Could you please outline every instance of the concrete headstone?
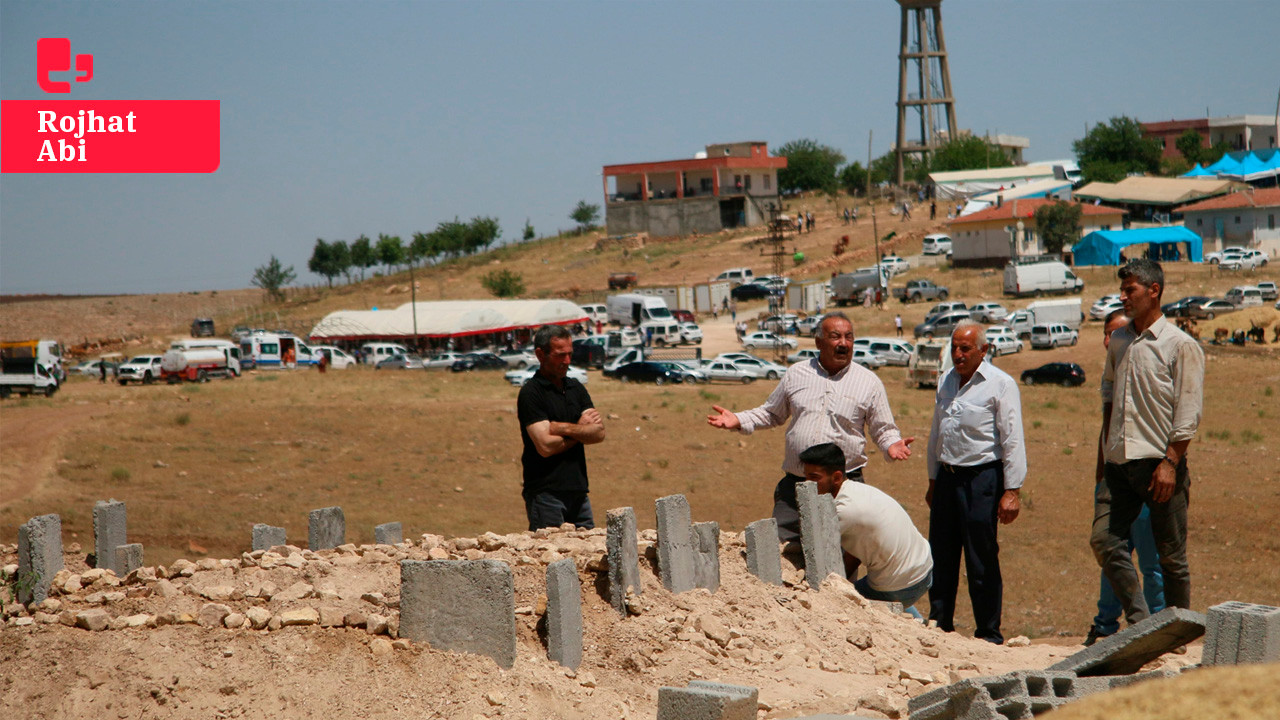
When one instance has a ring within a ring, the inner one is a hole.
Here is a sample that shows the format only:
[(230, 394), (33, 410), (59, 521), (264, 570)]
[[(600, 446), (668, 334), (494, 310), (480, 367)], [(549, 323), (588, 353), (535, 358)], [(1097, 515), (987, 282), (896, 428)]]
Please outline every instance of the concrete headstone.
[(345, 543), (345, 519), (341, 506), (332, 506), (311, 511), (309, 515), (309, 532), (308, 537), (309, 549), (314, 551), (335, 548)]
[(43, 602), (47, 597), (54, 575), (64, 567), (63, 560), (60, 515), (48, 514), (32, 518), (18, 528), (18, 603)]
[(639, 596), (642, 590), (639, 574), (636, 519), (633, 508), (623, 507), (608, 511), (607, 521), (606, 547), (608, 563), (609, 602), (622, 615), (627, 613), (625, 601), (626, 594), (629, 589)]
[(93, 509), (93, 519), (95, 542), (95, 568), (111, 569), (118, 576), (123, 577), (125, 573), (115, 566), (115, 547), (127, 544), (127, 513), (125, 503), (113, 499), (108, 501), (97, 501)]
[(513, 576), (509, 566), (499, 561), (486, 559), (471, 561), (400, 561), (401, 579), (399, 636), (410, 640), (427, 642), (435, 649), (473, 653), (492, 657), (502, 668), (511, 668), (515, 662), (516, 638)]

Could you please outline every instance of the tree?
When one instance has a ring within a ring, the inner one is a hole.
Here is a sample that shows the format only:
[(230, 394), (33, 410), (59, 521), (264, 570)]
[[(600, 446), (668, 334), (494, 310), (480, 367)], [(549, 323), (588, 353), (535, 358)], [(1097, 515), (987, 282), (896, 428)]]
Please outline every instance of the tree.
[(527, 218), (523, 231), (522, 239), (527, 242), (534, 239), (536, 235), (534, 228), (531, 224), (530, 220)]
[(1108, 123), (1095, 125), (1082, 139), (1073, 142), (1073, 149), (1076, 154), (1085, 182), (1117, 182), (1132, 173), (1154, 173), (1158, 171), (1162, 152), (1160, 142), (1153, 138), (1143, 137), (1141, 125), (1135, 120), (1126, 116), (1112, 117)]
[(251, 282), (255, 286), (263, 289), (272, 300), (280, 301), (284, 299), (283, 288), (293, 282), (297, 278), (292, 266), (283, 267), (279, 259), (272, 255), (268, 263), (255, 269)]
[(360, 280), (363, 282), (365, 278), (365, 270), (377, 263), (378, 258), (372, 246), (370, 238), (362, 234), (350, 245), (350, 254), (352, 266), (359, 269), (360, 273)]
[(393, 266), (401, 264), (405, 261), (405, 253), (400, 236), (391, 236), (380, 233), (376, 249), (378, 261), (385, 265), (389, 275)]
[(341, 240), (336, 240), (329, 243), (329, 249), (331, 261), (339, 273), (345, 276), (349, 284), (352, 280), (353, 263), (350, 248), (346, 242)]
[(308, 262), (308, 269), (317, 274), (326, 277), (329, 287), (332, 288), (333, 278), (343, 273), (350, 263), (350, 256), (345, 243), (341, 241), (330, 243), (318, 238), (313, 249), (313, 253)]
[(828, 146), (822, 145), (811, 139), (801, 139), (786, 143), (775, 150), (774, 155), (787, 158), (787, 167), (778, 171), (778, 184), (780, 189), (817, 190), (834, 192), (839, 185), (836, 174), (838, 167), (846, 162), (845, 156), (839, 151)]
[[(872, 183), (876, 185), (895, 182), (895, 153), (890, 151), (872, 161), (870, 169)], [(923, 184), (928, 181), (929, 165), (920, 159), (920, 155), (910, 154), (904, 157), (904, 181), (908, 180)]]
[(525, 293), (525, 287), (522, 274), (503, 269), (491, 271), (482, 277), (481, 284), (495, 296), (500, 298), (515, 297)]
[(497, 218), (476, 216), (466, 227), (464, 246), (467, 253), (472, 254), (486, 249), (492, 244), (498, 240), (501, 234), (501, 229)]
[(1187, 128), (1175, 141), (1175, 145), (1189, 164), (1199, 163), (1205, 161), (1205, 153), (1211, 149), (1205, 147), (1203, 138), (1194, 128)]
[(852, 194), (856, 194), (865, 192), (867, 185), (867, 178), (868, 172), (859, 162), (855, 161), (844, 167), (839, 174), (839, 182), (840, 186)]
[(1062, 252), (1063, 248), (1078, 241), (1081, 231), (1082, 208), (1079, 204), (1060, 201), (1051, 203), (1045, 204), (1036, 209), (1034, 216), (1037, 231), (1049, 253), (1057, 254)]
[(571, 219), (579, 225), (578, 230), (579, 234), (584, 233), (594, 227), (595, 223), (599, 216), (600, 206), (588, 203), (584, 200), (581, 200), (570, 215)]
[(957, 138), (939, 147), (932, 155), (929, 162), (929, 172), (938, 172), (979, 169), (990, 167), (1006, 167), (1012, 164), (1003, 151), (997, 147), (989, 144), (982, 138), (974, 136)]

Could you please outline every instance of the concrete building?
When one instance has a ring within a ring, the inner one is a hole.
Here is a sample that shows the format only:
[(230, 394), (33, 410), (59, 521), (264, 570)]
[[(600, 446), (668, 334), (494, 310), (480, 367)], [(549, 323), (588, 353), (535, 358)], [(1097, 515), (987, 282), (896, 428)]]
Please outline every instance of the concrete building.
[(1176, 139), (1190, 128), (1201, 135), (1203, 148), (1225, 142), (1233, 151), (1275, 148), (1279, 139), (1275, 117), (1267, 115), (1238, 115), (1213, 118), (1203, 118), (1141, 123), (1145, 137), (1153, 137), (1162, 143), (1164, 157), (1181, 156), (1176, 146)]
[(1201, 237), (1205, 251), (1221, 250), (1225, 246), (1237, 245), (1261, 250), (1274, 259), (1280, 255), (1280, 188), (1246, 190), (1201, 201), (1182, 208), (1184, 225)]
[[(1049, 254), (1037, 232), (1034, 215), (1037, 208), (1055, 201), (1043, 198), (1014, 200), (955, 219), (949, 225), (953, 246), (952, 264), (957, 267), (1003, 267), (1015, 253), (1019, 258)], [(1083, 204), (1081, 217), (1082, 236), (1098, 230), (1121, 229), (1126, 211), (1104, 206)]]
[(1212, 177), (1192, 178), (1180, 177), (1130, 176), (1116, 183), (1092, 182), (1076, 190), (1074, 194), (1077, 199), (1088, 201), (1092, 200), (1123, 208), (1128, 212), (1129, 221), (1125, 227), (1144, 227), (1175, 223), (1180, 219), (1182, 206), (1207, 198), (1225, 194), (1246, 187), (1243, 183)]
[(690, 159), (610, 165), (603, 167), (603, 187), (606, 204), (606, 226), (611, 235), (644, 232), (652, 236), (682, 236), (694, 233), (711, 233), (726, 229), (767, 223), (769, 203), (780, 206), (777, 172), (788, 165), (786, 157), (770, 157), (766, 142), (750, 141), (737, 143), (707, 145), (705, 153)]

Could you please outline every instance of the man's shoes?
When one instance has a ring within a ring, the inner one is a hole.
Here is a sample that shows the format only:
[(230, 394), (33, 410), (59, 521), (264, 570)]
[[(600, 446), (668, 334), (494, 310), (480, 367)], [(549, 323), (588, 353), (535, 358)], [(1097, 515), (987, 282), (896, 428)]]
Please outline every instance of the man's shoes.
[(1087, 636), (1083, 644), (1085, 647), (1089, 647), (1096, 643), (1100, 639), (1110, 636), (1113, 633), (1103, 633), (1099, 632), (1096, 626), (1091, 626)]

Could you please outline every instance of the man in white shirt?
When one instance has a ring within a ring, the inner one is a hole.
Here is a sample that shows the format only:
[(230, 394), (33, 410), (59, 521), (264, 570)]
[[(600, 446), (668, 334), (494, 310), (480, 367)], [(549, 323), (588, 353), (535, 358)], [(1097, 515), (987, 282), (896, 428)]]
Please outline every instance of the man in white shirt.
[(1020, 489), (1027, 473), (1019, 391), (1014, 379), (985, 360), (988, 347), (981, 324), (966, 320), (953, 331), (951, 357), (954, 365), (939, 383), (927, 454), (929, 488), (925, 496), (930, 508), (929, 540), (935, 564), (933, 585), (929, 592), (931, 617), (943, 631), (954, 631), (954, 614), (961, 554), (963, 550), (971, 602), (975, 617), (975, 637), (1001, 645), (1002, 582), (997, 534), (998, 523), (1012, 523), (1020, 511)]
[(817, 483), (818, 492), (834, 496), (841, 536), (847, 578), (854, 580), (859, 565), (865, 566), (867, 574), (854, 585), (865, 598), (901, 603), (908, 613), (921, 617), (913, 605), (928, 591), (931, 584), (933, 563), (928, 543), (915, 527), (908, 514), (896, 500), (877, 488), (858, 482), (847, 482), (844, 472), (846, 466), (844, 454), (835, 443), (825, 443), (808, 448), (800, 454), (807, 480)]
[(820, 357), (791, 366), (763, 406), (736, 414), (720, 406), (712, 406), (717, 414), (707, 415), (708, 424), (717, 428), (735, 430), (748, 435), (759, 429), (775, 427), (789, 420), (783, 469), (785, 474), (775, 489), (773, 515), (778, 521), (779, 540), (786, 542), (799, 540), (799, 519), (794, 484), (803, 480), (803, 467), (798, 455), (805, 449), (824, 442), (834, 442), (840, 447), (850, 465), (844, 471), (848, 479), (863, 483), (862, 469), (866, 462), (866, 435), (870, 436), (889, 460), (904, 460), (910, 457), (910, 445), (916, 438), (902, 438), (894, 421), (883, 384), (873, 372), (851, 361), (854, 336), (851, 322), (843, 312), (836, 311), (823, 316), (815, 341)]

